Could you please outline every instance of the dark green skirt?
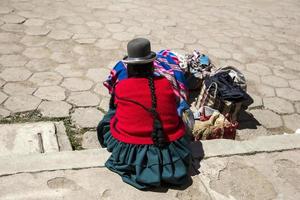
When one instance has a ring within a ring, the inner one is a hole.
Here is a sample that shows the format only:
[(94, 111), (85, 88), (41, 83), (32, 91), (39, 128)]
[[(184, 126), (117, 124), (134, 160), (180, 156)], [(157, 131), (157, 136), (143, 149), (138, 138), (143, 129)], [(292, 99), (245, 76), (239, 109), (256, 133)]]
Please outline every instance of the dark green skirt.
[(112, 153), (105, 165), (109, 169), (114, 172), (119, 174), (122, 177), (123, 181), (139, 189), (146, 189), (154, 187), (159, 187), (163, 185), (167, 185), (180, 186), (186, 184), (190, 178), (188, 174), (189, 168), (191, 161), (191, 153), (189, 147), (189, 139), (187, 135), (169, 144), (164, 148), (159, 148), (153, 145), (140, 145), (123, 143), (114, 138), (111, 134), (109, 124), (111, 118), (115, 112), (114, 110), (110, 110), (99, 123), (97, 130), (99, 142), (103, 147), (107, 147), (107, 150)]

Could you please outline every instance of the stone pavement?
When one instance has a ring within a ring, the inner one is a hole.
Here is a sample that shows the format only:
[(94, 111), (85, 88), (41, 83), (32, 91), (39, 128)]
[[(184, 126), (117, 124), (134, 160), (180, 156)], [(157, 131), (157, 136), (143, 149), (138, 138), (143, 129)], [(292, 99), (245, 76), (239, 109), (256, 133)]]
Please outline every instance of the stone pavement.
[[(72, 200), (91, 199), (138, 199), (143, 200), (152, 199), (197, 200), (195, 199), (213, 200), (294, 200), (299, 198), (300, 192), (300, 159), (299, 155), (300, 143), (300, 134), (287, 135), (259, 137), (253, 140), (245, 141), (218, 140), (204, 141), (193, 145), (195, 159), (193, 163), (192, 178), (192, 183), (180, 188), (162, 188), (153, 191), (141, 192), (122, 182), (119, 176), (104, 168), (104, 163), (109, 155), (106, 151), (97, 149), (91, 150), (75, 151), (29, 155), (13, 155), (0, 157), (7, 165), (0, 165), (0, 200), (27, 200), (42, 199), (53, 200), (68, 199)], [(258, 152), (256, 146), (263, 147)], [(204, 154), (204, 159), (200, 161)], [(217, 147), (218, 151), (213, 150)]]
[[(150, 39), (154, 50), (169, 48), (182, 53), (190, 52), (196, 48), (208, 54), (217, 66), (233, 65), (242, 70), (248, 80), (248, 90), (254, 101), (249, 113), (245, 114), (238, 139), (247, 139), (261, 135), (268, 135), (294, 131), (299, 128), (300, 116), (300, 33), (300, 2), (296, 0), (277, 1), (273, 0), (225, 0), (199, 1), (165, 0), (167, 1), (126, 0), (0, 0), (0, 119), (19, 113), (38, 110), (45, 118), (71, 118), (71, 123), (80, 129), (87, 130), (94, 129), (108, 105), (108, 93), (101, 83), (106, 77), (110, 69), (126, 52), (126, 43), (132, 38), (142, 36)], [(78, 134), (79, 139), (84, 136)]]

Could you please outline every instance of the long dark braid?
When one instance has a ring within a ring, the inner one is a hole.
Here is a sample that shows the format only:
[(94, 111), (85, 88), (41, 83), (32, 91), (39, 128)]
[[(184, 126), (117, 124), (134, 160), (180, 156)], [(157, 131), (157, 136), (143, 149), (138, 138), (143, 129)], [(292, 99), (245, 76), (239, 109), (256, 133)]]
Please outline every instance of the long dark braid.
[(154, 143), (157, 147), (162, 148), (167, 144), (165, 136), (163, 130), (162, 124), (158, 114), (156, 110), (157, 106), (157, 100), (155, 92), (155, 87), (154, 82), (152, 74), (151, 76), (148, 76), (149, 85), (151, 93), (151, 112), (153, 116), (154, 120), (153, 125), (153, 130), (151, 136)]

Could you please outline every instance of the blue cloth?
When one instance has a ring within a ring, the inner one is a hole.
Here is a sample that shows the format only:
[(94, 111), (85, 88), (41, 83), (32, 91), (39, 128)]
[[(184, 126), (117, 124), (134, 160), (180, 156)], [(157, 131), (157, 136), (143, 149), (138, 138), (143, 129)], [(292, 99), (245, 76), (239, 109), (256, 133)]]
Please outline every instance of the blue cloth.
[[(177, 112), (179, 116), (182, 116), (183, 111), (189, 109), (189, 105), (187, 102), (187, 90), (185, 77), (183, 72), (179, 66), (179, 61), (176, 55), (169, 50), (163, 50), (159, 52), (158, 51), (156, 59), (154, 62), (154, 76), (163, 76), (167, 78), (170, 82), (172, 84), (173, 90), (178, 99), (178, 105)], [(108, 89), (110, 93), (113, 93), (113, 89), (116, 84), (120, 81), (128, 78), (126, 65), (120, 60), (114, 67), (111, 71), (109, 77), (104, 83), (104, 84)]]

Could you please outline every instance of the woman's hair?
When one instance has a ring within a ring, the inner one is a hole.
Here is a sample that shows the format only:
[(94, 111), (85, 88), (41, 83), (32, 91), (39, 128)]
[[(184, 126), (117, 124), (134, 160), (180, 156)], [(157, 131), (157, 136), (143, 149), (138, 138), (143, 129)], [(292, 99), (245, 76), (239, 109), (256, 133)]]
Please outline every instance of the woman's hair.
[(153, 62), (149, 63), (141, 64), (127, 64), (127, 69), (128, 77), (141, 77), (146, 78), (152, 75), (153, 73), (154, 68), (153, 67)]
[(157, 107), (157, 98), (155, 92), (155, 87), (153, 73), (154, 69), (153, 66), (153, 62), (149, 63), (143, 64), (129, 64), (127, 65), (127, 69), (128, 77), (134, 77), (147, 78), (148, 80), (150, 90), (151, 94), (151, 107), (150, 111), (153, 116), (154, 119), (153, 124), (153, 130), (151, 135), (154, 145), (160, 147), (158, 148), (162, 148), (167, 144), (165, 136), (163, 130), (162, 124), (156, 109)]

